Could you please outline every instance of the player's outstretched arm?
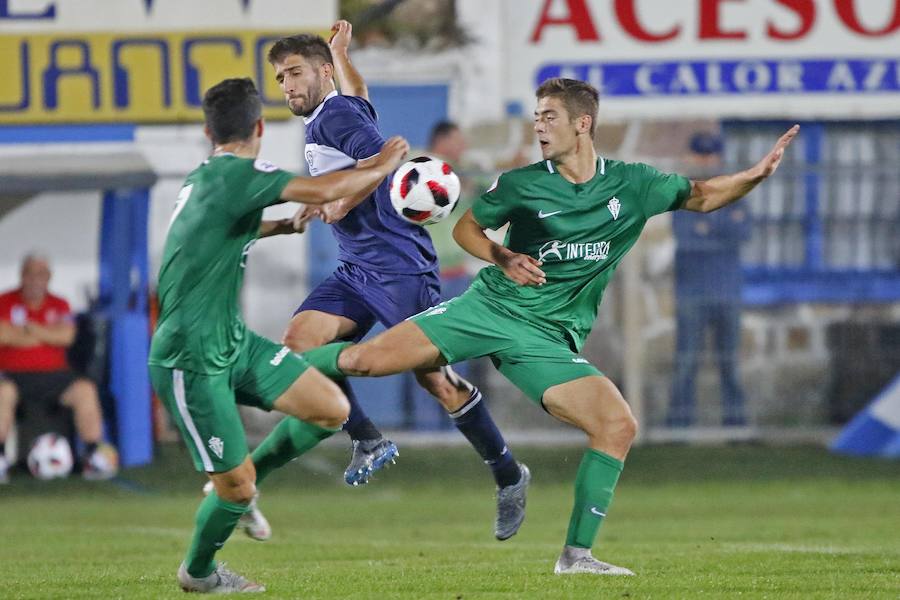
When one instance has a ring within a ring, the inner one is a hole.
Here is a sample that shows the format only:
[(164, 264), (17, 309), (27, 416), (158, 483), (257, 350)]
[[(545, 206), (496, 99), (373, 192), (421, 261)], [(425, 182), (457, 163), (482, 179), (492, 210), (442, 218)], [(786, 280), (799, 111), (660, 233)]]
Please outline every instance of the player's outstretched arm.
[[(330, 224), (334, 223), (340, 220), (372, 194), (380, 183), (380, 181), (363, 189), (352, 196), (340, 199), (326, 204), (321, 207), (319, 216), (325, 223)], [(363, 168), (367, 166), (372, 159), (362, 159), (357, 162), (357, 168)]]
[(281, 194), (282, 199), (309, 204), (322, 204), (354, 195), (370, 186), (376, 185), (402, 163), (408, 152), (409, 146), (406, 140), (398, 135), (386, 141), (379, 153), (367, 165), (354, 169), (334, 172), (312, 178), (298, 176), (291, 180)]
[(329, 42), (334, 62), (335, 72), (342, 95), (357, 96), (368, 100), (368, 91), (365, 81), (349, 59), (349, 48), (352, 35), (352, 26), (347, 20), (339, 20), (332, 27), (332, 36)]
[(459, 245), (470, 254), (500, 267), (509, 279), (520, 285), (541, 285), (546, 282), (545, 274), (540, 268), (542, 263), (530, 256), (514, 252), (505, 247), (490, 240), (484, 232), (484, 228), (475, 219), (470, 208), (459, 220), (453, 230), (453, 236)]
[(782, 135), (768, 154), (754, 166), (749, 169), (733, 174), (714, 177), (703, 181), (692, 181), (692, 189), (691, 194), (682, 207), (697, 212), (711, 212), (729, 204), (743, 197), (761, 182), (775, 172), (783, 157), (786, 148), (798, 133), (800, 129), (799, 125), (795, 125)]

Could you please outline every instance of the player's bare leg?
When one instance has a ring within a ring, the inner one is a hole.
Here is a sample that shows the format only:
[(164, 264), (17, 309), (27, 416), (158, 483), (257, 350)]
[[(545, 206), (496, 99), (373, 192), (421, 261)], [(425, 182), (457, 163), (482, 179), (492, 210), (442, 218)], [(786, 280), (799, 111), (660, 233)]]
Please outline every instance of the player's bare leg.
[(345, 338), (353, 334), (357, 328), (357, 324), (349, 318), (313, 310), (305, 310), (294, 315), (284, 333), (282, 342), (295, 352), (302, 353), (312, 348), (318, 347), (336, 340)]
[(315, 368), (309, 368), (274, 402), (273, 408), (287, 415), (251, 454), (256, 470), (256, 481), (261, 482), (274, 470), (290, 462), (339, 430), (350, 411), (349, 403), (339, 387)]
[[(263, 478), (269, 473), (309, 449), (340, 426), (350, 409), (341, 391), (333, 382), (314, 369), (309, 369), (300, 376), (290, 388), (275, 401), (274, 408), (297, 419), (302, 419), (307, 423), (293, 422), (282, 422), (276, 428), (275, 437), (266, 439), (252, 455), (258, 462)], [(247, 511), (239, 518), (237, 528), (256, 541), (266, 541), (271, 538), (272, 530), (267, 519), (258, 506), (259, 495), (257, 491), (250, 500)], [(202, 490), (207, 496), (213, 489), (213, 481), (209, 481)]]
[(491, 470), (497, 486), (497, 508), (494, 531), (496, 539), (503, 541), (515, 535), (524, 521), (527, 492), (531, 477), (528, 467), (516, 461), (483, 401), (480, 390), (460, 376), (449, 365), (438, 369), (419, 370), (415, 372), (418, 382), (436, 398), (448, 412), (454, 424), (467, 439)]
[(256, 484), (275, 469), (294, 459), (337, 431), (349, 412), (349, 405), (337, 385), (314, 368), (307, 368), (272, 404), (273, 408), (287, 415), (242, 464), (228, 471), (209, 474), (215, 490), (203, 500), (198, 511), (194, 536), (186, 558), (178, 574), (179, 584), (188, 591), (227, 592), (238, 591), (262, 591), (262, 587), (255, 584), (213, 562), (214, 554), (224, 543), (243, 517), (247, 515), (256, 496)]
[(411, 370), (434, 369), (444, 366), (446, 362), (438, 349), (425, 334), (420, 327), (411, 321), (405, 321), (363, 343), (349, 346), (342, 351), (338, 358), (338, 368), (349, 376), (381, 377)]
[[(385, 439), (380, 432), (368, 418), (356, 399), (352, 389), (347, 383), (341, 381), (340, 386), (350, 402), (351, 408), (350, 417), (344, 427), (353, 442), (350, 462), (344, 473), (345, 482), (353, 486), (367, 483), (372, 474), (388, 464), (393, 463), (399, 454), (396, 445), (390, 440)], [(288, 326), (283, 337), (283, 343), (295, 352), (302, 353), (310, 349), (319, 347), (335, 340), (346, 339), (357, 331), (357, 323), (346, 317), (315, 310), (303, 310), (294, 316)]]
[(508, 539), (516, 533), (524, 520), (527, 489), (531, 477), (527, 466), (516, 462), (481, 401), (481, 395), (476, 388), (456, 375), (449, 367), (438, 349), (415, 322), (406, 321), (364, 343), (346, 348), (338, 358), (338, 367), (347, 374), (373, 376), (387, 375), (414, 369), (420, 383), (434, 395), (447, 409), (454, 409), (450, 414), (457, 426), (493, 471), (497, 485), (497, 517), (495, 523), (495, 537), (500, 540)]
[(637, 425), (628, 405), (615, 385), (605, 376), (589, 376), (551, 387), (543, 395), (543, 405), (555, 418), (580, 428), (588, 435), (588, 447), (582, 460), (575, 483), (575, 498), (565, 546), (554, 568), (556, 574), (586, 573), (604, 575), (634, 575), (630, 570), (597, 560), (590, 553), (601, 523), (605, 517), (625, 458), (636, 435)]

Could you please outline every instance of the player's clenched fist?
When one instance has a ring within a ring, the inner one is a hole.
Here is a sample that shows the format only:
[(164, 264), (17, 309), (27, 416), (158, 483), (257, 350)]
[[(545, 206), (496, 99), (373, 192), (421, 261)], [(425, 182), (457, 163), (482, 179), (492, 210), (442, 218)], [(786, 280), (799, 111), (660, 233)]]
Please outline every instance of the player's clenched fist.
[(409, 150), (409, 145), (406, 139), (400, 136), (394, 136), (387, 140), (380, 151), (376, 162), (380, 165), (385, 165), (391, 171), (399, 167), (405, 158)]

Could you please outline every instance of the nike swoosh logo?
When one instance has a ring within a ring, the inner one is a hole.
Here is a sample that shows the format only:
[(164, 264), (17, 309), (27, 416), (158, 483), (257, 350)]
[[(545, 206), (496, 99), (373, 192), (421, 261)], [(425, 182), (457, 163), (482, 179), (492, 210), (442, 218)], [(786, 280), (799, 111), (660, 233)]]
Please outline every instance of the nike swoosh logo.
[(590, 512), (595, 515), (601, 517), (605, 517), (606, 513), (601, 512), (595, 507), (590, 507)]
[(538, 214), (538, 218), (542, 219), (558, 214), (562, 212), (561, 210), (553, 211), (554, 212), (545, 213), (541, 210)]

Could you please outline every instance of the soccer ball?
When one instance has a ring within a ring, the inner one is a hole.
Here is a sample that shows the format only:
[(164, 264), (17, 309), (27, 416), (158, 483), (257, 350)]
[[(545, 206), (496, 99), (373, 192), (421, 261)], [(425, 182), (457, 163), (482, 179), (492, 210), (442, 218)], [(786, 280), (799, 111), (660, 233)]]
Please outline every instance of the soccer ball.
[(73, 466), (73, 455), (69, 444), (66, 438), (54, 433), (45, 433), (37, 438), (33, 443), (27, 458), (27, 463), (29, 470), (33, 476), (39, 479), (46, 480), (57, 478), (63, 478), (69, 475)]
[(400, 217), (411, 223), (421, 225), (436, 223), (444, 219), (451, 213), (459, 198), (460, 188), (460, 181), (448, 163), (436, 158), (421, 156), (408, 161), (397, 170), (392, 179), (390, 190), (391, 203)]

